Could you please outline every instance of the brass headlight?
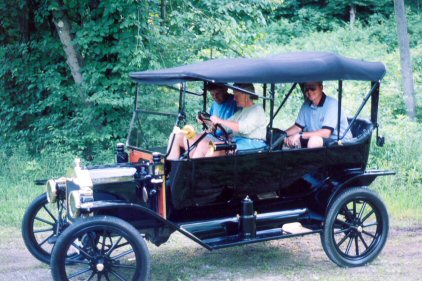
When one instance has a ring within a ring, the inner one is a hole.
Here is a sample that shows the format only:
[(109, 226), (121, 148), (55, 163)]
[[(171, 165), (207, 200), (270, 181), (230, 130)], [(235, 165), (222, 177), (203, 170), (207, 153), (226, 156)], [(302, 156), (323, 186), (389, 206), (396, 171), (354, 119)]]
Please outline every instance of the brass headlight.
[(47, 199), (49, 203), (54, 203), (57, 201), (58, 193), (57, 188), (57, 184), (55, 180), (51, 179), (47, 181), (46, 188)]
[(68, 203), (69, 213), (70, 217), (75, 218), (79, 217), (80, 214), (81, 200), (80, 192), (76, 190), (74, 191), (72, 191), (69, 195)]

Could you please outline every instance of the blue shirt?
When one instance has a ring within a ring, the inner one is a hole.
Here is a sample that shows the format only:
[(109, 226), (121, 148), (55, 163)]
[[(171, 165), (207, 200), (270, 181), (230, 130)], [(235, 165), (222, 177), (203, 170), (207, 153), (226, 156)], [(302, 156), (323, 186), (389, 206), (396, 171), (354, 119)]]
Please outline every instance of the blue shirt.
[(219, 117), (220, 118), (226, 120), (232, 116), (238, 109), (236, 102), (234, 101), (234, 97), (233, 95), (229, 95), (228, 99), (224, 102), (222, 104), (218, 104), (218, 103), (214, 101), (211, 107), (210, 111), (210, 115)]
[[(210, 111), (210, 115), (212, 116), (216, 116), (222, 119), (226, 120), (233, 116), (234, 114), (238, 109), (236, 102), (234, 100), (234, 96), (230, 94), (226, 101), (220, 104), (214, 101), (211, 107)], [(218, 137), (219, 136), (223, 135), (222, 131), (219, 129), (217, 129), (216, 133)]]
[[(338, 104), (337, 100), (324, 94), (321, 99), (321, 100), (317, 106), (313, 105), (309, 100), (305, 101), (301, 108), (298, 116), (296, 120), (295, 125), (301, 128), (305, 132), (310, 132), (315, 131), (321, 129), (329, 129), (332, 133), (330, 137), (332, 139), (337, 139), (338, 131), (337, 133), (338, 124), (337, 126), (338, 116)], [(340, 137), (342, 137), (344, 133), (348, 126), (347, 118), (342, 109), (340, 121)], [(351, 135), (350, 129), (343, 140), (348, 140), (352, 138), (352, 133)]]

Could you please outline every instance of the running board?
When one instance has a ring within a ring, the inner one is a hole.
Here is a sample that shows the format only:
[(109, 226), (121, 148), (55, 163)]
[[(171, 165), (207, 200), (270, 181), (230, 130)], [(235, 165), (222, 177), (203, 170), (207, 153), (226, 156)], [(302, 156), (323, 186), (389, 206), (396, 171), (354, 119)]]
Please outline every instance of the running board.
[[(190, 233), (200, 239), (206, 241), (214, 241), (211, 239), (225, 239), (229, 237), (239, 236), (239, 224), (240, 226), (239, 216), (234, 217), (224, 218), (215, 220), (196, 222), (180, 225), (180, 228)], [(303, 208), (301, 209), (297, 209), (274, 212), (259, 214), (256, 215), (256, 221), (255, 221), (257, 233), (262, 233), (263, 237), (267, 236), (265, 231), (269, 229), (280, 228), (286, 223), (297, 222), (300, 217), (306, 218), (308, 214), (308, 208)], [(233, 238), (228, 239), (232, 240)]]
[(256, 237), (249, 239), (244, 239), (239, 235), (235, 235), (217, 238), (206, 239), (202, 241), (213, 249), (218, 249), (225, 248), (242, 245), (249, 244), (266, 241), (293, 237), (298, 236), (302, 236), (311, 234), (320, 233), (321, 230), (301, 232), (302, 233), (292, 233), (286, 232), (280, 228), (273, 229), (258, 231), (257, 230)]

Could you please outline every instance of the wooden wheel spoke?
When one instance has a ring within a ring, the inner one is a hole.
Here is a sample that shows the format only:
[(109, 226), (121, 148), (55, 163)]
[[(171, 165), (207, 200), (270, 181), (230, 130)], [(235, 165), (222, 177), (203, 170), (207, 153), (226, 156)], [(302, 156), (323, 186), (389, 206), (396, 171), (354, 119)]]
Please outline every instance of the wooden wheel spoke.
[(110, 255), (118, 245), (123, 238), (121, 235), (118, 240), (113, 244), (111, 246), (109, 250), (107, 251), (106, 256), (110, 256)]
[(356, 206), (356, 202), (357, 201), (353, 200), (353, 217), (355, 218), (357, 213)]
[(375, 239), (377, 237), (371, 233), (368, 232), (364, 230), (361, 232)]
[(93, 271), (89, 278), (88, 277), (87, 281), (93, 280), (91, 279), (95, 276), (95, 272)]
[(56, 218), (51, 212), (48, 208), (47, 209), (45, 205), (44, 204), (43, 208), (50, 216), (54, 221), (55, 222), (57, 222), (57, 219)]
[(342, 246), (340, 245), (343, 244), (346, 239), (350, 237), (351, 233), (349, 233), (343, 237), (337, 244), (337, 248), (338, 247)]
[(375, 223), (372, 223), (365, 225), (363, 223), (362, 227), (365, 228), (373, 226), (377, 226), (378, 224), (378, 222), (373, 222)]
[(50, 229), (45, 229), (35, 230), (33, 231), (34, 235), (36, 233), (41, 233), (53, 231), (53, 228), (48, 228)]
[(367, 202), (365, 201), (362, 206), (359, 212), (358, 218), (359, 220), (361, 219), (364, 212), (366, 208), (367, 204)]
[(72, 243), (73, 248), (74, 247), (87, 258), (90, 259), (95, 259), (90, 255), (84, 250), (79, 246), (74, 243)]
[(354, 238), (355, 242), (355, 246), (356, 256), (359, 256), (359, 245), (358, 236), (357, 236)]
[(105, 248), (105, 241), (107, 237), (106, 236), (106, 231), (104, 230), (102, 237), (103, 235), (102, 240), (101, 252), (103, 253)]
[(120, 280), (122, 281), (126, 281), (126, 279), (118, 273), (114, 271), (108, 271), (115, 276)]
[(345, 254), (348, 255), (349, 255), (350, 250), (352, 245), (353, 239), (354, 238), (350, 238), (348, 244), (346, 248)]
[(334, 226), (334, 228), (336, 224), (341, 224), (342, 226), (351, 227), (351, 224), (345, 221), (339, 220), (341, 219), (336, 218)]
[(106, 273), (105, 271), (104, 276), (105, 277), (107, 281), (110, 281), (107, 271)]
[(130, 250), (128, 250), (116, 256), (110, 258), (113, 260), (113, 261), (121, 258), (130, 254), (134, 252), (134, 250), (132, 249)]
[(87, 261), (83, 260), (78, 260), (71, 257), (69, 258), (68, 259), (67, 257), (66, 262), (68, 262), (72, 264), (82, 264), (89, 265), (91, 264)]
[(136, 269), (136, 266), (130, 265), (117, 264), (113, 264), (112, 266), (118, 268), (134, 269)]
[(358, 237), (359, 237), (365, 247), (365, 249), (368, 249), (369, 247), (363, 237), (361, 233), (359, 233)]
[(375, 212), (373, 208), (368, 214), (366, 214), (364, 218), (362, 218), (361, 222), (363, 223), (364, 222)]
[(72, 274), (68, 276), (68, 279), (71, 279), (85, 273), (92, 270), (91, 269), (90, 267), (85, 269), (84, 269)]
[(44, 243), (48, 241), (48, 239), (50, 239), (54, 234), (54, 233), (50, 235), (37, 245), (42, 246), (44, 244), (46, 244)]
[(54, 222), (51, 222), (45, 219), (37, 217), (35, 217), (34, 220), (37, 220), (52, 226), (54, 226)]
[(347, 205), (343, 205), (345, 206), (340, 210), (344, 211), (344, 216), (347, 218), (345, 219), (352, 220), (354, 219), (353, 213), (348, 209)]

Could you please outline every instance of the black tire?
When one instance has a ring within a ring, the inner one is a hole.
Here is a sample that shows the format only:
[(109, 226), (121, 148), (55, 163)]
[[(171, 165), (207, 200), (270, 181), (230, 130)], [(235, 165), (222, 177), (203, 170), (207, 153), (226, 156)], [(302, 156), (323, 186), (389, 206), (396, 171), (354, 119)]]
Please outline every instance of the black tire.
[(61, 202), (57, 204), (49, 204), (45, 193), (38, 196), (30, 205), (26, 210), (23, 218), (21, 232), (22, 230), (22, 236), (25, 244), (30, 253), (41, 262), (49, 264), (55, 239), (66, 226), (64, 219), (59, 214), (58, 207)]
[[(128, 280), (139, 281), (148, 280), (150, 269), (150, 255), (145, 240), (135, 228), (124, 220), (115, 217), (105, 216), (95, 216), (88, 218), (79, 220), (65, 230), (57, 241), (53, 251), (50, 265), (53, 278), (56, 281), (79, 280)], [(68, 258), (77, 252), (79, 258)]]
[(347, 190), (336, 197), (328, 212), (321, 237), (322, 245), (324, 250), (327, 255), (333, 262), (342, 267), (352, 267), (361, 266), (370, 262), (378, 256), (385, 244), (388, 236), (389, 226), (389, 219), (387, 210), (384, 203), (374, 191), (363, 187), (355, 187)]

